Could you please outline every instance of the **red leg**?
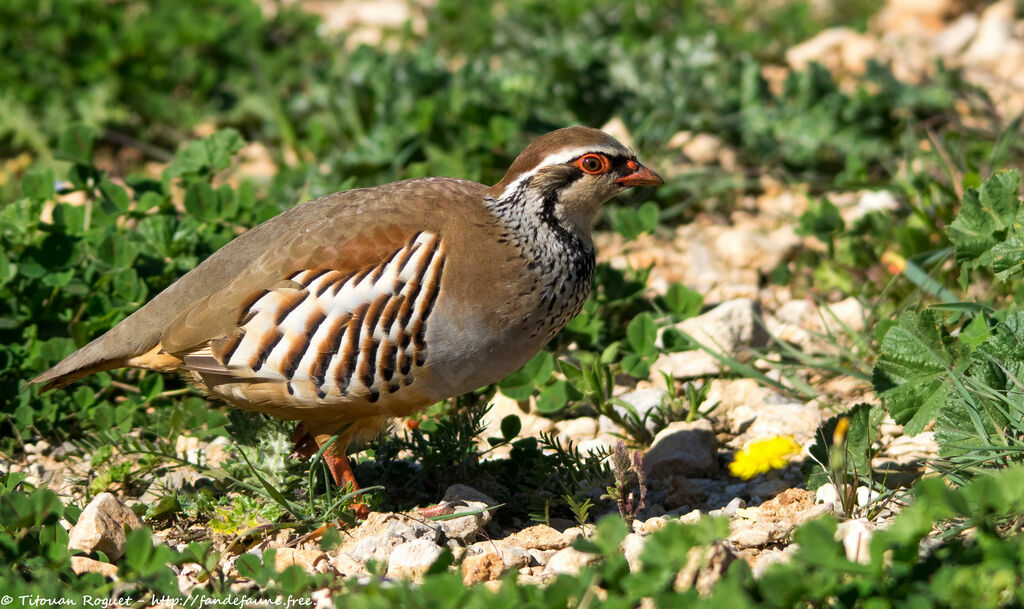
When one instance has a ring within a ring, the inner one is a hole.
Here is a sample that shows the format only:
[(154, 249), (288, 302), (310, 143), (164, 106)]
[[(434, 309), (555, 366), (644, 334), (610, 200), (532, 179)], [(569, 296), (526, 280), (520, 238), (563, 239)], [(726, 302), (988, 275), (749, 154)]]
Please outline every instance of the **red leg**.
[[(343, 488), (350, 484), (353, 490), (359, 490), (359, 486), (356, 480), (350, 464), (346, 456), (339, 457), (333, 454), (328, 450), (323, 455), (324, 458), (335, 482)], [(358, 503), (351, 506), (358, 519), (365, 519), (369, 514), (369, 508), (364, 504)]]
[(451, 504), (447, 501), (443, 501), (435, 506), (417, 509), (416, 508), (415, 513), (420, 516), (426, 518), (431, 518), (436, 516), (453, 514), (455, 511)]

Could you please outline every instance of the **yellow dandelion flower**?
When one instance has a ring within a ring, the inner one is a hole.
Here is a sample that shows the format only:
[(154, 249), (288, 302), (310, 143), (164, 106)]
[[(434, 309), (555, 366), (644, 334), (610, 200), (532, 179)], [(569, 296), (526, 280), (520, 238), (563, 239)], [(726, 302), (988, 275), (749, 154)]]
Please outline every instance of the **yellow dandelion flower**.
[(773, 469), (780, 469), (786, 466), (791, 458), (800, 453), (802, 449), (792, 436), (778, 436), (754, 442), (735, 455), (733, 462), (729, 466), (730, 473), (734, 476), (747, 480)]

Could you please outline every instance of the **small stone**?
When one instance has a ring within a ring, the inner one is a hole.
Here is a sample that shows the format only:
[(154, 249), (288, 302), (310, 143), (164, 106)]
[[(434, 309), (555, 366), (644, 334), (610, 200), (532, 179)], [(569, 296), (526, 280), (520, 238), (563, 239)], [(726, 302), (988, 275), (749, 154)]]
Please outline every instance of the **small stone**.
[(387, 577), (403, 577), (419, 580), (427, 570), (441, 557), (443, 550), (440, 546), (426, 539), (417, 539), (417, 540), (401, 544), (395, 547), (388, 560)]
[(601, 127), (601, 130), (610, 135), (616, 139), (628, 148), (634, 148), (632, 137), (627, 126), (620, 117), (613, 117)]
[(698, 504), (704, 501), (707, 496), (704, 489), (687, 476), (674, 476), (666, 480), (668, 491), (664, 500), (665, 507), (669, 509), (676, 509), (683, 506), (689, 506)]
[(577, 575), (583, 567), (596, 563), (599, 558), (597, 555), (584, 552), (571, 547), (567, 547), (558, 551), (549, 559), (544, 571), (545, 574), (562, 575)]
[(577, 417), (579, 418), (569, 419), (556, 424), (556, 429), (560, 430), (558, 436), (563, 442), (570, 441), (577, 444), (582, 441), (594, 438), (597, 434), (599, 429), (597, 421), (592, 417)]
[(630, 533), (624, 539), (622, 543), (622, 549), (631, 572), (636, 572), (642, 570), (642, 562), (641, 558), (647, 538), (637, 533)]
[(69, 549), (79, 549), (84, 552), (101, 551), (111, 560), (117, 560), (123, 555), (126, 538), (125, 527), (132, 529), (140, 528), (142, 524), (138, 516), (115, 496), (107, 492), (98, 494), (87, 506), (80, 515), (77, 523), (70, 533), (68, 545)]
[(706, 477), (712, 476), (717, 468), (717, 442), (711, 423), (706, 418), (691, 422), (674, 422), (657, 434), (650, 448), (644, 456), (643, 462), (645, 471), (650, 478), (666, 479), (673, 476)]
[(204, 452), (206, 465), (215, 468), (221, 467), (224, 463), (228, 461), (231, 455), (231, 444), (229, 439), (223, 436), (218, 436), (206, 446)]
[(709, 546), (705, 547), (700, 546), (691, 548), (687, 554), (687, 562), (683, 569), (678, 573), (674, 582), (674, 587), (679, 593), (694, 587), (702, 595), (707, 595), (711, 588), (721, 577), (736, 558), (735, 554), (722, 542), (717, 542)]
[(819, 504), (829, 504), (834, 505), (840, 502), (839, 494), (835, 486), (830, 482), (819, 487), (815, 492), (815, 502)]
[(681, 131), (672, 136), (667, 144), (667, 149), (679, 149), (692, 162), (699, 165), (712, 165), (718, 163), (721, 152), (724, 146), (722, 141), (714, 135), (706, 133), (694, 133), (687, 131)]
[(880, 493), (865, 486), (860, 486), (855, 490), (856, 502), (859, 507), (867, 507), (877, 499), (880, 495)]
[[(652, 387), (634, 390), (622, 395), (619, 399), (629, 404), (636, 412), (642, 420), (663, 404), (668, 396), (666, 389)], [(658, 431), (653, 420), (648, 416), (646, 426), (648, 431), (653, 434)], [(627, 409), (619, 404), (614, 404), (613, 408), (622, 417), (626, 417), (628, 413)]]
[(963, 14), (958, 17), (933, 40), (933, 47), (938, 54), (948, 57), (954, 56), (961, 52), (974, 37), (978, 30), (979, 22), (978, 16), (974, 13), (969, 12)]
[(668, 523), (667, 519), (661, 516), (656, 516), (646, 520), (644, 523), (645, 532), (650, 533), (664, 528)]
[(547, 550), (560, 550), (569, 546), (572, 542), (574, 537), (561, 532), (547, 525), (541, 524), (526, 528), (506, 538), (505, 541), (511, 545), (528, 549)]
[(283, 547), (276, 549), (275, 560), (275, 567), (278, 572), (282, 571), (288, 567), (294, 565), (298, 566), (303, 570), (310, 573), (316, 572), (316, 564), (322, 561), (329, 561), (327, 556), (322, 550), (302, 550), (294, 548)]
[(859, 74), (864, 71), (867, 59), (878, 54), (878, 43), (873, 39), (846, 27), (835, 27), (823, 31), (811, 39), (789, 49), (786, 53), (786, 61), (794, 70), (804, 70), (812, 62), (820, 63), (836, 75), (851, 74)]
[(200, 448), (199, 447), (199, 439), (192, 436), (179, 435), (176, 440), (175, 447), (175, 451), (178, 457), (192, 463), (199, 463)]
[(722, 508), (722, 514), (730, 517), (736, 514), (737, 510), (746, 507), (746, 501), (739, 497), (734, 497), (727, 505)]
[[(760, 321), (760, 307), (754, 300), (738, 298), (720, 304), (706, 313), (686, 320), (676, 325), (677, 329), (709, 348), (735, 358), (746, 359), (750, 348), (765, 346), (770, 337)], [(666, 353), (661, 354), (652, 367), (652, 371), (670, 373), (678, 379), (684, 379), (721, 373), (722, 365), (718, 359), (699, 349), (689, 351)], [(657, 343), (659, 347), (664, 346), (665, 327), (658, 334)]]
[(609, 453), (613, 452), (617, 444), (621, 441), (620, 437), (613, 436), (609, 434), (601, 433), (596, 437), (579, 442), (576, 447), (580, 454), (585, 455), (603, 452)]
[(860, 518), (843, 522), (838, 525), (836, 533), (836, 538), (842, 541), (848, 560), (865, 564), (870, 563), (870, 543), (875, 527), (871, 522), (864, 518)]
[(788, 535), (788, 530), (776, 524), (763, 521), (752, 521), (739, 519), (731, 521), (730, 526), (731, 531), (728, 539), (738, 548), (751, 548), (762, 547), (785, 539)]
[(407, 520), (395, 520), (389, 523), (385, 531), (385, 535), (389, 537), (398, 538), (401, 542), (412, 541), (419, 539), (426, 539), (436, 543), (441, 541), (441, 528), (438, 523), (430, 522), (423, 522), (411, 519)]
[(556, 550), (543, 550), (532, 548), (527, 550), (527, 553), (530, 558), (530, 564), (534, 566), (545, 566), (553, 555), (558, 551)]
[(479, 554), (467, 557), (462, 563), (461, 570), (463, 581), (466, 585), (470, 585), (499, 578), (507, 568), (498, 553), (491, 552), (489, 553)]
[(369, 572), (363, 563), (358, 561), (348, 554), (343, 552), (339, 552), (330, 559), (331, 566), (338, 574), (344, 577), (351, 577), (368, 576)]
[(792, 555), (781, 550), (768, 550), (763, 552), (758, 556), (757, 561), (752, 568), (752, 574), (755, 579), (761, 578), (764, 574), (772, 565), (779, 564), (786, 564), (791, 561)]
[(1005, 58), (1007, 51), (1014, 39), (1013, 27), (1015, 10), (1013, 0), (1002, 0), (989, 6), (982, 12), (976, 35), (968, 48), (963, 54), (963, 60), (968, 63), (996, 63)]
[(694, 509), (687, 513), (680, 516), (679, 521), (683, 524), (695, 524), (700, 521), (703, 514), (699, 509)]
[(75, 455), (79, 455), (82, 453), (81, 449), (71, 442), (69, 441), (64, 441), (51, 452), (50, 456), (56, 460), (60, 460), (69, 456)]
[(25, 444), (24, 449), (25, 453), (30, 454), (46, 454), (50, 450), (51, 446), (46, 440), (40, 440), (33, 444)]
[[(490, 521), (492, 517), (492, 510), (482, 512), (463, 517), (440, 521), (440, 526), (446, 537), (464, 544), (472, 542)], [(483, 493), (466, 485), (457, 484), (451, 486), (446, 490), (443, 501), (454, 506), (455, 513), (476, 511), (497, 505), (496, 501)]]
[(379, 535), (362, 538), (344, 552), (348, 554), (353, 560), (361, 563), (365, 563), (371, 560), (378, 562), (383, 562), (387, 561), (391, 553), (396, 546), (402, 543), (401, 539), (396, 537), (390, 537), (386, 535)]
[(71, 556), (71, 568), (77, 574), (81, 575), (87, 573), (99, 573), (108, 578), (115, 579), (118, 572), (118, 567), (112, 564), (103, 562), (84, 556)]

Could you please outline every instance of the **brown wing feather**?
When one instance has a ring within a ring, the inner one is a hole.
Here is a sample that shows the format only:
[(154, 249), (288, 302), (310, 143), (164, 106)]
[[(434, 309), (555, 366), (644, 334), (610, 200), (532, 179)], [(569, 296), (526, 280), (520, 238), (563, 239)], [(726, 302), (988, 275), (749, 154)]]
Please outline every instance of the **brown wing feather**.
[(169, 353), (181, 353), (190, 351), (212, 340), (231, 336), (239, 324), (241, 315), (265, 290), (274, 290), (283, 279), (305, 269), (328, 269), (347, 274), (378, 265), (406, 243), (415, 232), (395, 224), (375, 227), (365, 233), (340, 239), (334, 244), (318, 246), (311, 251), (307, 242), (297, 235), (267, 252), (222, 289), (199, 300), (183, 312), (167, 326), (160, 339), (163, 350)]
[[(331, 194), (294, 207), (234, 239), (119, 324), (29, 382), (45, 384), (47, 389), (63, 386), (96, 371), (148, 363), (149, 352), (184, 354), (212, 339), (228, 338), (246, 299), (280, 281), (291, 268), (313, 268), (356, 269), (372, 264), (394, 251), (395, 244), (416, 229), (436, 229), (453, 218), (444, 209), (470, 210), (478, 209), (469, 202), (482, 199), (486, 186), (462, 180), (431, 179), (400, 182), (377, 187)], [(409, 206), (415, 203), (420, 210), (429, 209), (431, 213), (410, 213)]]

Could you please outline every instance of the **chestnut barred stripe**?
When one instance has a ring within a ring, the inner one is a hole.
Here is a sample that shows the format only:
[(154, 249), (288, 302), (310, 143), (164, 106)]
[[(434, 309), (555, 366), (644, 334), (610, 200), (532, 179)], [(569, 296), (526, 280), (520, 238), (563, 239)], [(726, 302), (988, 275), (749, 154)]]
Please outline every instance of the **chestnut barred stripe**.
[(225, 367), (266, 380), (287, 383), (288, 394), (298, 401), (328, 400), (354, 395), (372, 402), (413, 382), (416, 368), (427, 364), (426, 326), (439, 295), (446, 254), (439, 236), (420, 232), (380, 263), (348, 274), (329, 269), (303, 269), (290, 275), (291, 286), (256, 293), (240, 315), (240, 333), (213, 342), (212, 354)]

